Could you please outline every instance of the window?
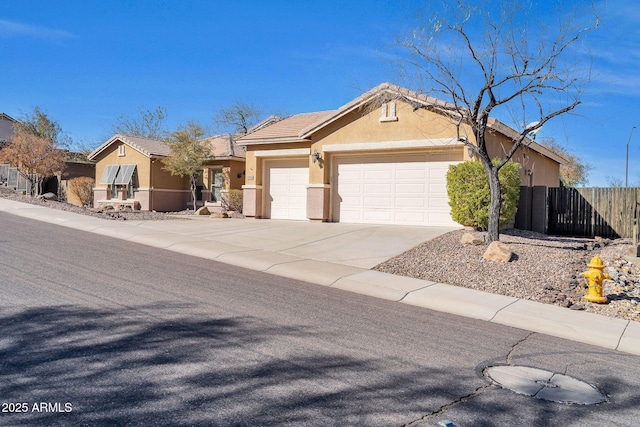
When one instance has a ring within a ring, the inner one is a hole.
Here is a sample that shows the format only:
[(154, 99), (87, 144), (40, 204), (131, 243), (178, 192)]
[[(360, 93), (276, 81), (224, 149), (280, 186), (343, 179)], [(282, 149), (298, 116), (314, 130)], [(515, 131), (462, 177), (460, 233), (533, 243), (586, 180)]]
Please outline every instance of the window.
[(383, 103), (381, 107), (381, 111), (380, 122), (398, 121), (396, 114), (396, 105), (393, 101), (389, 103)]
[(223, 182), (222, 168), (218, 168), (214, 169), (210, 169), (210, 180), (211, 200), (212, 202), (221, 203), (222, 200), (221, 193)]
[(122, 157), (125, 156), (125, 146), (126, 145), (122, 144), (118, 147), (118, 156)]
[(101, 184), (108, 184), (111, 198), (119, 198), (119, 190), (122, 186), (126, 186), (126, 190), (127, 198), (134, 199), (134, 192), (138, 185), (137, 181), (136, 166), (135, 164), (131, 164), (127, 165), (107, 165), (99, 182)]

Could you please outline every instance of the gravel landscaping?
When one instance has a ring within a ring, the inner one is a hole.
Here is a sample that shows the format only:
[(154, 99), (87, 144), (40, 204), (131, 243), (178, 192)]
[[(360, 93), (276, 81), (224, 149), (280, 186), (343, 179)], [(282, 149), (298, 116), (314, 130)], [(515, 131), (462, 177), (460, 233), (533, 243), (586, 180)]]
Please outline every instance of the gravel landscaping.
[(111, 220), (118, 220), (122, 221), (129, 220), (175, 220), (188, 219), (187, 215), (192, 215), (194, 211), (188, 210), (177, 212), (161, 212), (135, 211), (131, 209), (116, 210), (110, 209), (99, 209), (75, 206), (64, 202), (50, 201), (40, 198), (33, 198), (16, 192), (6, 187), (0, 186), (0, 197), (25, 203), (43, 206), (50, 208)]
[[(514, 254), (510, 262), (504, 263), (484, 260), (482, 256), (486, 249), (485, 245), (462, 245), (461, 240), (464, 230), (450, 232), (416, 247), (375, 267), (378, 271), (443, 283), (565, 307), (576, 310), (582, 310), (619, 318), (640, 321), (640, 269), (624, 259), (630, 246), (629, 240), (619, 239), (614, 240), (558, 237), (512, 229), (501, 231), (500, 241), (508, 245)], [(607, 304), (593, 304), (584, 300), (588, 283), (580, 274), (588, 269), (587, 264), (598, 253), (608, 267), (604, 271), (616, 279), (604, 281), (604, 292), (608, 299)]]
[[(631, 243), (625, 239), (609, 240), (547, 236), (537, 233), (511, 229), (501, 231), (500, 241), (508, 245), (514, 254), (511, 262), (505, 263), (484, 260), (482, 256), (486, 248), (484, 245), (462, 245), (461, 240), (464, 230), (453, 231), (418, 246), (375, 267), (374, 270), (515, 297), (625, 319), (640, 321), (640, 265), (635, 265), (624, 260)], [(63, 202), (49, 201), (29, 197), (0, 186), (0, 197), (110, 220), (187, 220), (193, 211), (171, 212), (167, 213), (125, 210), (117, 211), (78, 207)], [(613, 279), (605, 281), (604, 292), (608, 299), (607, 304), (593, 304), (584, 300), (587, 284), (581, 273), (587, 270), (588, 261), (596, 254), (600, 255), (607, 266), (605, 270)]]

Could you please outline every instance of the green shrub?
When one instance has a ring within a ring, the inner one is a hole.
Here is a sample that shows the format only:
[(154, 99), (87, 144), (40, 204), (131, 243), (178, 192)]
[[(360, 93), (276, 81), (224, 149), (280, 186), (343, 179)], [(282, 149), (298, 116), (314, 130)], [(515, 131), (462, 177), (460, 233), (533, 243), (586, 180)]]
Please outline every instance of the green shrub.
[[(447, 176), (447, 190), (453, 220), (465, 226), (469, 226), (486, 230), (488, 226), (488, 217), (490, 202), (490, 192), (488, 179), (485, 171), (480, 161), (470, 161), (450, 166)], [(500, 170), (498, 174), (501, 188), (502, 196), (500, 218), (500, 225), (504, 225), (510, 222), (515, 216), (517, 208), (520, 190), (520, 180), (519, 165), (509, 160)], [(498, 162), (497, 158), (494, 163)]]
[(234, 211), (242, 214), (243, 206), (243, 190), (231, 189), (223, 198), (223, 203), (225, 210), (230, 211)]

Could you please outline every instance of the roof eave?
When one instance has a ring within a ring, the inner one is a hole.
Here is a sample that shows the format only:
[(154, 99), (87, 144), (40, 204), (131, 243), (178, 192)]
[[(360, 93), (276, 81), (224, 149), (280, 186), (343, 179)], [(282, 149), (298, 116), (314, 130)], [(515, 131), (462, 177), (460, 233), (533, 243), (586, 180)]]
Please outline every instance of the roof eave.
[(295, 137), (285, 137), (283, 138), (268, 138), (251, 140), (243, 141), (241, 139), (237, 141), (237, 144), (242, 146), (255, 145), (268, 144), (291, 143), (301, 143), (312, 142), (308, 139)]
[(108, 140), (87, 156), (88, 160), (93, 160), (97, 156), (104, 151), (117, 140), (121, 141), (124, 144), (144, 155), (145, 157), (150, 158), (157, 156), (161, 157), (165, 157), (167, 156), (150, 153), (144, 150), (131, 142), (127, 141), (127, 136), (120, 134), (116, 134)]
[[(555, 161), (560, 164), (568, 164), (567, 160), (545, 147), (537, 143), (533, 140), (529, 138), (525, 138), (521, 146), (529, 148), (548, 158)], [(496, 119), (492, 119), (488, 124), (488, 128), (500, 133), (505, 136), (515, 141), (521, 136), (518, 132)]]

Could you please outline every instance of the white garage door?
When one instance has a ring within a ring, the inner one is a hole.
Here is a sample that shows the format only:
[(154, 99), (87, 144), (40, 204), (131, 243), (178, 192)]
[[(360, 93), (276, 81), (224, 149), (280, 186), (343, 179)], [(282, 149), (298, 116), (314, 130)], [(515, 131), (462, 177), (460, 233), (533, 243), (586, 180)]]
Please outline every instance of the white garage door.
[(307, 190), (309, 175), (308, 160), (298, 160), (276, 161), (267, 162), (267, 168), (266, 175), (267, 179), (266, 206), (266, 216), (275, 219), (291, 219), (306, 220)]
[(440, 161), (428, 161), (427, 155), (383, 155), (336, 158), (337, 186), (333, 202), (334, 218), (341, 222), (411, 225), (458, 226), (451, 218), (446, 189), (446, 176), (449, 166), (460, 162)]

